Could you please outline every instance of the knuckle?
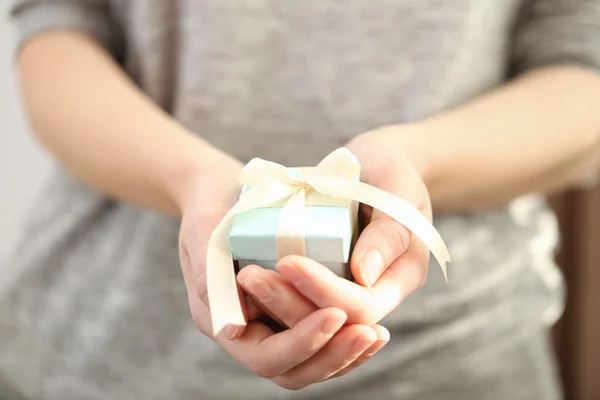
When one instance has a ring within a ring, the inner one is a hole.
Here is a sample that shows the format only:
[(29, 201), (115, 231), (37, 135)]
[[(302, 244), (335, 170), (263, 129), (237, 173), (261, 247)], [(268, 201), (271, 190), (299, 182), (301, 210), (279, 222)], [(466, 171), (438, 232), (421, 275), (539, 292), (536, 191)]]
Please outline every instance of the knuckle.
[(383, 312), (378, 310), (379, 306), (378, 304), (374, 304), (369, 306), (370, 311), (363, 311), (357, 312), (353, 315), (349, 315), (348, 320), (355, 324), (371, 326), (379, 322), (383, 317)]
[[(357, 367), (371, 359), (379, 350), (379, 346), (378, 348), (372, 348), (368, 349), (357, 359), (353, 365), (353, 366)], [(375, 346), (376, 345), (372, 346), (375, 347)]]
[(201, 271), (196, 281), (196, 288), (197, 294), (201, 301), (207, 306), (209, 306), (209, 302), (207, 288), (206, 275), (205, 271)]
[(199, 332), (204, 333), (203, 325), (204, 325), (199, 316), (196, 315), (196, 313), (192, 313), (192, 317), (195, 324)]
[(280, 374), (275, 369), (272, 365), (263, 361), (258, 361), (253, 363), (253, 365), (251, 369), (253, 373), (263, 378), (270, 379), (277, 378)]
[(214, 215), (212, 211), (212, 208), (208, 207), (204, 208), (203, 208), (193, 216), (192, 220), (194, 224), (204, 224), (210, 222)]
[(394, 221), (387, 221), (387, 227), (385, 237), (388, 245), (394, 254), (399, 255), (405, 251), (409, 247), (410, 241), (410, 235), (407, 229), (403, 225), (398, 222)]
[(218, 208), (208, 207), (204, 207), (201, 212), (199, 212), (194, 216), (193, 220), (194, 226), (210, 226), (214, 227), (219, 223), (222, 218), (224, 214)]
[(189, 259), (189, 255), (184, 241), (182, 237), (180, 235), (180, 238), (178, 240), (178, 247), (180, 259), (181, 258)]
[(397, 182), (396, 174), (397, 168), (397, 162), (393, 157), (386, 155), (378, 154), (376, 159), (368, 165), (367, 173), (368, 173), (367, 177), (370, 183), (381, 188), (392, 188), (396, 186)]
[(183, 240), (180, 239), (179, 242), (178, 247), (180, 263), (183, 272), (188, 274), (191, 270), (191, 260), (187, 249)]
[(427, 279), (428, 274), (428, 270), (429, 269), (425, 268), (423, 274), (423, 276), (419, 283), (417, 287), (417, 290), (422, 288), (425, 284)]
[(422, 288), (425, 284), (427, 278), (427, 274), (426, 271), (423, 277), (420, 281), (417, 286), (417, 290)]
[(369, 325), (370, 326), (379, 323), (383, 319), (389, 314), (389, 311), (386, 311), (383, 307), (382, 310), (375, 313), (365, 320), (365, 325)]
[(207, 327), (206, 314), (202, 312), (202, 311), (198, 309), (194, 309), (192, 305), (190, 305), (190, 310), (192, 318), (199, 332), (212, 338), (212, 334), (209, 334), (209, 328)]

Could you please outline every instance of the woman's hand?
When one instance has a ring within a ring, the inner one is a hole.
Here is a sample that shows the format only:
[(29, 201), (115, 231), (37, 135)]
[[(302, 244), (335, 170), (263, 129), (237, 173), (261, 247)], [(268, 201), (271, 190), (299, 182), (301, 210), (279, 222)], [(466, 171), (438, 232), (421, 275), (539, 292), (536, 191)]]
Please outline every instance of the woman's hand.
[[(187, 288), (192, 315), (197, 325), (201, 325), (201, 320), (209, 318), (208, 309), (208, 298), (206, 286), (206, 273), (205, 266), (209, 241), (212, 233), (225, 215), (234, 205), (239, 197), (241, 186), (236, 179), (243, 166), (236, 160), (223, 155), (213, 161), (213, 166), (204, 165), (204, 169), (185, 174), (179, 181), (177, 195), (181, 200), (177, 202), (182, 210), (182, 218), (179, 239), (179, 253), (184, 280)], [(243, 332), (244, 327), (227, 326), (224, 331), (226, 337), (230, 339), (239, 337)], [(240, 302), (245, 308), (245, 301)], [(204, 333), (210, 336), (207, 329)]]
[[(293, 386), (300, 387), (326, 379), (339, 377), (348, 373), (367, 361), (385, 345), (390, 340), (390, 332), (382, 326), (376, 325), (371, 326), (356, 324), (347, 324), (338, 331), (324, 348), (310, 360), (292, 369), (282, 376), (275, 378), (275, 382), (285, 387)], [(265, 313), (282, 326), (294, 329), (304, 320), (319, 310), (317, 306), (301, 294), (277, 272), (254, 265), (243, 268), (239, 273), (237, 279), (240, 284), (248, 295), (248, 314), (250, 320)]]
[[(281, 260), (277, 267), (282, 276), (310, 301), (321, 308), (336, 307), (346, 311), (349, 323), (375, 324), (398, 307), (405, 298), (423, 285), (426, 279), (429, 261), (429, 249), (401, 224), (379, 211), (363, 206), (361, 214), (366, 226), (359, 238), (351, 258), (351, 269), (357, 283), (338, 277), (323, 265), (303, 257), (288, 257)], [(362, 181), (391, 193), (409, 202), (431, 220), (432, 214), (428, 192), (419, 172), (420, 167), (403, 152), (402, 137), (397, 127), (381, 129), (363, 134), (346, 145), (358, 158), (362, 166)]]
[[(187, 200), (178, 203), (184, 204), (179, 246), (182, 269), (193, 319), (201, 332), (215, 340), (235, 359), (260, 376), (268, 378), (284, 388), (298, 389), (335, 376), (340, 376), (352, 370), (372, 356), (390, 338), (386, 329), (378, 326), (356, 325), (344, 326), (347, 320), (346, 312), (334, 307), (319, 308), (305, 299), (278, 274), (272, 271), (265, 271), (256, 266), (244, 268), (240, 274), (240, 280), (252, 295), (246, 299), (240, 287), (241, 303), (249, 323), (247, 327), (228, 326), (221, 334), (213, 338), (211, 325), (210, 310), (206, 293), (205, 262), (208, 242), (212, 232), (226, 213), (235, 203), (239, 195), (240, 187), (236, 178), (242, 165), (229, 159), (219, 160), (212, 170), (219, 172), (210, 175), (199, 174), (191, 179), (191, 184), (184, 185)], [(282, 332), (276, 332), (256, 318), (263, 314), (264, 310), (290, 328)]]

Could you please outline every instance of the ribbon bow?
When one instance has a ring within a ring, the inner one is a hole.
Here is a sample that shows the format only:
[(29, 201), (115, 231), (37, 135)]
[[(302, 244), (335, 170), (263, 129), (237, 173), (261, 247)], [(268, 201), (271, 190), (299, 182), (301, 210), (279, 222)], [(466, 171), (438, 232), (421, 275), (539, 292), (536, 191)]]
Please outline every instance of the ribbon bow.
[(292, 254), (305, 255), (302, 224), (306, 193), (313, 190), (323, 195), (356, 201), (378, 209), (405, 226), (428, 247), (440, 265), (447, 280), (446, 263), (450, 261), (449, 252), (440, 235), (423, 214), (407, 202), (389, 193), (354, 179), (360, 174), (361, 166), (356, 157), (346, 148), (340, 148), (331, 153), (314, 168), (299, 169), (297, 176), (291, 174), (289, 169), (280, 164), (260, 159), (253, 159), (244, 167), (239, 176), (240, 182), (251, 187), (225, 216), (213, 232), (209, 241), (206, 266), (207, 290), (211, 312), (213, 331), (215, 336), (228, 324), (241, 326), (246, 325), (239, 298), (232, 258), (228, 240), (235, 215), (249, 210), (268, 206), (287, 199), (278, 222), (277, 233), (277, 258)]

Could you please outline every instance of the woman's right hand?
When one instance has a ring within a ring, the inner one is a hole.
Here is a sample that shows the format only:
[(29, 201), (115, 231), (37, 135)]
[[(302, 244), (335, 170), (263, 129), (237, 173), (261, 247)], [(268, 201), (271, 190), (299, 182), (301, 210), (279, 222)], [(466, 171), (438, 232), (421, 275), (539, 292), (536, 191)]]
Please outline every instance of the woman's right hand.
[(248, 268), (242, 276), (251, 279), (264, 279), (267, 275), (272, 292), (277, 295), (277, 308), (270, 307), (269, 313), (290, 327), (282, 332), (276, 332), (256, 318), (262, 311), (257, 304), (262, 305), (261, 300), (253, 301), (245, 296), (242, 289), (239, 290), (245, 314), (250, 323), (245, 327), (228, 327), (215, 338), (212, 334), (210, 311), (206, 294), (205, 263), (208, 242), (211, 234), (225, 214), (236, 203), (240, 189), (236, 177), (243, 166), (236, 161), (225, 157), (215, 165), (210, 176), (204, 172), (191, 177), (186, 201), (181, 202), (183, 210), (179, 242), (180, 259), (191, 312), (198, 329), (221, 345), (232, 357), (258, 375), (270, 379), (283, 388), (299, 389), (331, 377), (345, 374), (366, 360), (385, 343), (379, 337), (390, 338), (384, 327), (360, 325), (344, 326), (348, 316), (339, 308), (328, 308), (320, 309), (302, 296), (278, 274), (265, 275), (263, 270), (258, 267)]

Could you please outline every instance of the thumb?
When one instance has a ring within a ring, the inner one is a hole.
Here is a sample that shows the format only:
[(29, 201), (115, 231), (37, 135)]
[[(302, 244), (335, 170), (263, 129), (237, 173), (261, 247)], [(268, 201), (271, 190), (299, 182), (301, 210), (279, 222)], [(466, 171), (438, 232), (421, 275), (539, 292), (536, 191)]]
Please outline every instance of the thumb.
[[(379, 210), (374, 209), (366, 226), (360, 235), (351, 258), (351, 266), (352, 274), (359, 284), (366, 286), (372, 286), (390, 265), (408, 249), (411, 241), (411, 232), (403, 225)], [(431, 209), (426, 188), (416, 171), (408, 169), (387, 168), (380, 173), (373, 172), (366, 177), (367, 183), (393, 194), (412, 204), (431, 219)]]

